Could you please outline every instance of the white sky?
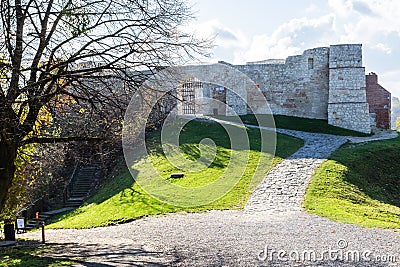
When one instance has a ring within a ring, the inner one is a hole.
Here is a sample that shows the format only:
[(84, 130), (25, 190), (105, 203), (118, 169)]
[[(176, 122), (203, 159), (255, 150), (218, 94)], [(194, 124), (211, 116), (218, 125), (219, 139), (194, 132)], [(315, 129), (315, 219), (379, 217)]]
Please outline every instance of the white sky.
[(214, 62), (221, 60), (236, 64), (272, 58), (285, 58), (290, 55), (300, 54), (306, 49), (333, 44), (350, 43), (363, 43), (363, 63), (366, 68), (366, 74), (372, 71), (378, 74), (378, 82), (393, 94), (391, 96), (400, 96), (400, 0), (395, 0), (189, 0), (198, 19), (188, 26), (199, 35), (204, 37), (216, 35), (215, 46), (212, 58), (208, 60)]

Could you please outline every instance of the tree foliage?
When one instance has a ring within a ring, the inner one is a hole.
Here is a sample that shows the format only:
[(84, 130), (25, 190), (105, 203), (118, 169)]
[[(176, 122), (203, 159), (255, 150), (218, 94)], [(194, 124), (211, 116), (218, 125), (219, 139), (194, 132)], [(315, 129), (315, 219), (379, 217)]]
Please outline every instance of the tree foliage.
[[(0, 80), (0, 212), (4, 205), (7, 192), (13, 181), (19, 149), (32, 143), (41, 143), (64, 142), (96, 139), (100, 135), (91, 128), (76, 124), (94, 119), (103, 121), (97, 129), (107, 130), (108, 118), (120, 118), (130, 94), (142, 79), (142, 71), (178, 63), (190, 59), (197, 54), (204, 54), (208, 45), (208, 41), (198, 40), (193, 35), (183, 31), (182, 26), (192, 19), (192, 13), (186, 3), (181, 0), (32, 0), (0, 0), (0, 35)], [(42, 116), (50, 116), (52, 122), (48, 125)], [(77, 121), (75, 114), (86, 114)]]

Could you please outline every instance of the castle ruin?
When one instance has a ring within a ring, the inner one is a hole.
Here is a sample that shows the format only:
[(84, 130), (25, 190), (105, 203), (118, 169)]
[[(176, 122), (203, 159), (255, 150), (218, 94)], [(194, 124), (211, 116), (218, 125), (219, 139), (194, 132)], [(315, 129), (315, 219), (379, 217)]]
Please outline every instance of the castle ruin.
[[(233, 115), (226, 107), (230, 107), (239, 115), (252, 113), (262, 114), (266, 111), (258, 104), (266, 99), (273, 114), (325, 120), (332, 125), (364, 133), (371, 133), (371, 127), (390, 129), (390, 93), (377, 83), (377, 77), (375, 73), (365, 76), (365, 69), (362, 65), (362, 44), (342, 44), (305, 50), (302, 55), (291, 56), (283, 60), (278, 59), (255, 62), (251, 62), (244, 65), (234, 65), (224, 62), (218, 64), (208, 65), (187, 66), (186, 69), (190, 70), (191, 75), (178, 86), (178, 95), (183, 101), (178, 104), (178, 115), (196, 114), (207, 115)], [(250, 79), (257, 90), (251, 90), (246, 79), (229, 69), (241, 72)], [(217, 101), (203, 101), (200, 108), (196, 108), (196, 101), (203, 97)], [(262, 92), (262, 98), (254, 92)], [(241, 88), (234, 92), (231, 87)]]

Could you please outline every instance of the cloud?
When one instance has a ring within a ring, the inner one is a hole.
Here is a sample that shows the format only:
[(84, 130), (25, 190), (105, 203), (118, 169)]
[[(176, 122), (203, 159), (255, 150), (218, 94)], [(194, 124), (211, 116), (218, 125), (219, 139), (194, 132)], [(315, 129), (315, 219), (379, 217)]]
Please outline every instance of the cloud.
[(353, 9), (358, 12), (365, 15), (370, 16), (374, 16), (376, 15), (370, 8), (368, 4), (361, 1), (355, 1), (351, 4), (353, 5)]
[(399, 97), (400, 97), (400, 80), (397, 78), (400, 77), (400, 69), (396, 69), (398, 70), (394, 70), (387, 72), (379, 74), (378, 81), (383, 87), (392, 93), (392, 96)]
[(301, 53), (305, 49), (320, 45), (329, 45), (330, 39), (335, 31), (335, 18), (333, 14), (329, 14), (316, 19), (309, 19), (304, 17), (299, 19), (293, 19), (279, 26), (272, 34), (268, 35), (267, 34), (257, 35), (253, 37), (250, 46), (247, 51), (236, 52), (235, 57), (235, 62), (255, 61), (272, 58), (285, 58), (290, 55)]
[(375, 48), (375, 49), (383, 51), (386, 54), (390, 54), (392, 53), (392, 49), (386, 45), (382, 43), (378, 43), (374, 45), (371, 45), (371, 48)]
[(339, 19), (340, 30), (344, 30), (344, 37), (351, 40), (358, 39), (364, 41), (371, 41), (377, 34), (388, 33), (392, 31), (397, 31), (400, 35), (400, 21), (398, 17), (400, 13), (400, 1), (374, 1), (372, 2), (374, 9), (372, 10), (369, 4), (372, 1), (362, 0), (329, 0), (330, 7), (334, 10), (335, 14)]
[(364, 46), (364, 53), (372, 54), (374, 58), (374, 66), (381, 65), (380, 69), (385, 69), (385, 65), (392, 65), (393, 59), (385, 57), (386, 62), (379, 60), (379, 56), (392, 55), (393, 57), (399, 54), (400, 50), (398, 38), (400, 37), (400, 20), (397, 18), (400, 13), (400, 1), (383, 0), (379, 1), (375, 0), (329, 0), (328, 2), (336, 17), (336, 27), (338, 43), (362, 43)]
[(320, 10), (315, 4), (311, 4), (305, 9), (307, 13), (311, 13), (316, 12)]
[(229, 30), (217, 27), (216, 25), (214, 28), (214, 34), (219, 38), (222, 40), (228, 40), (237, 41), (238, 39), (234, 33)]
[(351, 16), (351, 14), (353, 6), (350, 0), (328, 0), (328, 4), (329, 6), (336, 15), (340, 17), (347, 17)]
[[(214, 62), (221, 60), (233, 62), (234, 51), (243, 49), (248, 46), (249, 42), (249, 37), (242, 31), (238, 29), (232, 29), (224, 25), (217, 19), (211, 19), (213, 20), (208, 20), (201, 23), (195, 23), (185, 26), (182, 30), (189, 33), (194, 33), (197, 37), (207, 39), (213, 39), (213, 43), (215, 47), (211, 50), (212, 57), (211, 61)], [(207, 58), (200, 58), (200, 61), (208, 62), (211, 59)]]
[(204, 38), (208, 38), (213, 37), (215, 41), (215, 45), (225, 48), (240, 48), (247, 44), (248, 37), (240, 30), (235, 29), (231, 29), (223, 24), (217, 19), (212, 19), (214, 20), (209, 20), (202, 23), (198, 23), (189, 25), (187, 27), (188, 32), (195, 32), (199, 36)]

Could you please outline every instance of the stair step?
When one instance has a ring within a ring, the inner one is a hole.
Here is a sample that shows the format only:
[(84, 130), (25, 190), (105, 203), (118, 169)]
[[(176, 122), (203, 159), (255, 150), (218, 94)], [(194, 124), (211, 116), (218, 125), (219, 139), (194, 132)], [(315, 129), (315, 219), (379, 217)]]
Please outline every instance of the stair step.
[(74, 189), (73, 188), (72, 192), (76, 192), (83, 191), (81, 192), (86, 191), (90, 191), (91, 187), (78, 187)]
[[(28, 219), (27, 221), (27, 225), (36, 225), (36, 219)], [(38, 222), (40, 223), (46, 220), (40, 220), (39, 218)]]
[(69, 208), (60, 208), (62, 209), (53, 210), (42, 213), (43, 214), (49, 215), (50, 217), (54, 215), (69, 211), (72, 209)]
[(81, 204), (84, 202), (82, 201), (66, 201), (66, 204)]
[[(32, 224), (34, 223), (28, 223), (30, 224), (26, 224), (25, 227), (26, 228), (31, 228), (29, 229), (36, 228), (37, 227), (36, 223)], [(39, 226), (40, 224), (42, 222), (39, 222)]]
[(71, 207), (75, 208), (81, 206), (82, 203), (67, 203), (66, 202), (65, 207)]
[(73, 191), (72, 190), (71, 195), (76, 194), (86, 194), (91, 190), (81, 190), (79, 191)]
[(68, 201), (65, 202), (68, 203), (83, 203), (83, 200), (77, 201), (79, 200), (75, 201), (68, 200)]
[(81, 198), (71, 198), (67, 199), (67, 201), (82, 201), (85, 199)]
[(67, 201), (65, 205), (74, 206), (78, 205), (79, 206), (84, 202), (82, 201), (83, 202), (72, 201), (74, 202)]
[(76, 174), (75, 180), (71, 188), (70, 197), (65, 203), (64, 207), (79, 207), (84, 201), (87, 198), (93, 187), (94, 179), (96, 173), (99, 169), (99, 165), (88, 165), (80, 168)]

